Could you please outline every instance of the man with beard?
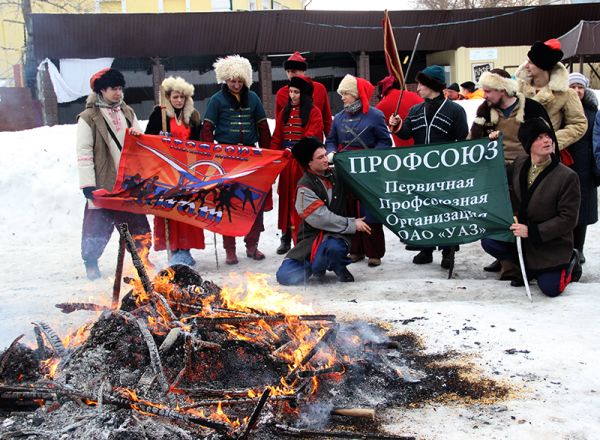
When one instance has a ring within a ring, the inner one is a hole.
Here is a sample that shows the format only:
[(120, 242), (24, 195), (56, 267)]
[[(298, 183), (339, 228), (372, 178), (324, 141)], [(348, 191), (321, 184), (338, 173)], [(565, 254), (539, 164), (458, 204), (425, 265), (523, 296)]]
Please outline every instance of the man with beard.
[[(501, 132), (503, 136), (503, 146), (505, 162), (508, 167), (517, 157), (526, 153), (518, 137), (519, 128), (524, 121), (540, 116), (550, 124), (550, 120), (544, 107), (533, 99), (527, 98), (521, 93), (517, 92), (517, 84), (504, 69), (494, 69), (488, 72), (484, 72), (480, 78), (479, 83), (484, 94), (485, 101), (477, 109), (476, 116), (469, 134), (470, 139), (487, 137), (492, 140), (497, 139)], [(497, 260), (484, 267), (484, 271), (493, 272), (502, 271), (500, 280), (510, 280), (520, 276), (519, 268), (511, 262), (507, 262), (503, 265)]]
[[(440, 66), (433, 65), (417, 73), (416, 78), (418, 84), (417, 92), (426, 102), (415, 105), (410, 109), (408, 115), (404, 121), (398, 115), (392, 115), (389, 120), (390, 130), (402, 139), (413, 138), (416, 145), (454, 142), (464, 140), (468, 133), (468, 128), (465, 110), (459, 105), (446, 98), (443, 93), (446, 86), (444, 69)], [(421, 250), (413, 259), (413, 264), (427, 264), (432, 262), (434, 247), (410, 246), (408, 250)], [(442, 255), (441, 266), (447, 270), (453, 266), (456, 247), (442, 247)]]

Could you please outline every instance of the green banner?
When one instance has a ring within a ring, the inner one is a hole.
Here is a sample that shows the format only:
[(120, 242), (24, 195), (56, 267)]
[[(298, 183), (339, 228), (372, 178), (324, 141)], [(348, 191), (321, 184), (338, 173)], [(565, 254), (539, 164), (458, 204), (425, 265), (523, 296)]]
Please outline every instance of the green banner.
[(515, 241), (509, 227), (513, 222), (502, 145), (502, 136), (497, 140), (481, 139), (444, 144), (427, 145), (381, 150), (372, 149), (343, 152), (334, 155), (334, 163), (337, 171), (373, 217), (380, 221), (408, 244), (429, 246), (436, 245), (454, 245), (476, 241), (484, 237), (505, 241)]

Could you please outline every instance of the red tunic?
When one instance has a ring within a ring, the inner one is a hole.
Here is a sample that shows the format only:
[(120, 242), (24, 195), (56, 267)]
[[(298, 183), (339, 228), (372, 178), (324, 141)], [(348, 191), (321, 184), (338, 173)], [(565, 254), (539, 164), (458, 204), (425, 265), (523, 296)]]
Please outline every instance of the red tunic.
[[(313, 80), (313, 85), (314, 89), (312, 99), (313, 97), (313, 103), (321, 113), (323, 126), (323, 130), (322, 134), (325, 138), (329, 133), (332, 123), (332, 115), (327, 91), (324, 85)], [(275, 115), (277, 117), (287, 104), (289, 99), (289, 89), (287, 85), (278, 90), (276, 94)], [(317, 135), (316, 137), (320, 139)]]
[[(283, 123), (283, 112), (279, 113), (276, 119), (276, 124), (274, 133), (272, 137), (271, 148), (279, 150), (290, 147), (301, 138), (310, 136), (319, 138), (323, 132), (323, 123), (321, 114), (317, 107), (313, 105), (310, 113), (309, 120), (304, 128), (301, 125), (299, 107), (293, 107), (287, 123)], [(294, 240), (296, 240), (297, 229), (300, 225), (301, 221), (295, 209), (296, 193), (296, 189), (297, 183), (304, 173), (302, 167), (298, 164), (296, 160), (291, 160), (280, 174), (277, 191), (279, 196), (278, 227), (282, 232), (291, 229), (293, 234)]]
[[(381, 101), (377, 104), (376, 108), (383, 111), (385, 118), (387, 124), (390, 116), (394, 113), (401, 91), (398, 89), (391, 89)], [(404, 120), (408, 114), (409, 109), (416, 104), (423, 102), (423, 100), (417, 93), (406, 90), (405, 89), (401, 104), (398, 111), (399, 116)], [(395, 146), (397, 147), (413, 145), (414, 143), (413, 139), (404, 140), (398, 137), (394, 133), (393, 137)]]
[[(182, 249), (204, 249), (205, 245), (203, 229), (181, 222), (169, 219), (169, 241), (171, 250)], [(165, 219), (160, 217), (154, 216), (154, 249), (157, 251), (166, 250)], [(184, 124), (178, 125), (174, 118), (170, 118), (169, 131), (174, 137), (184, 140), (188, 139), (190, 135), (191, 129)]]

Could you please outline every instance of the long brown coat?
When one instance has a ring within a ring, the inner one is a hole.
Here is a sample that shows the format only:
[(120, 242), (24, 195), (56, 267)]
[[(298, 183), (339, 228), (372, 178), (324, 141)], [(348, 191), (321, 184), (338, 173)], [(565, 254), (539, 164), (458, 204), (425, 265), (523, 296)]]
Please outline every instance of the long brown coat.
[(516, 198), (518, 204), (517, 209), (519, 222), (528, 225), (528, 238), (523, 239), (523, 247), (526, 263), (530, 269), (543, 271), (563, 267), (569, 263), (573, 250), (573, 230), (577, 224), (580, 199), (579, 180), (577, 174), (554, 159), (552, 163), (538, 176), (531, 187), (527, 189), (527, 179), (531, 161), (530, 155), (518, 157), (513, 164), (512, 180)]
[[(107, 127), (107, 123), (102, 114), (100, 108), (95, 105), (97, 99), (94, 93), (87, 98), (86, 105), (86, 109), (78, 115), (78, 119), (83, 119), (91, 129), (92, 139), (94, 176), (95, 184), (91, 185), (111, 191), (113, 189), (117, 176), (117, 169), (109, 148), (112, 139)], [(137, 121), (133, 109), (123, 102), (121, 109), (129, 127), (137, 126)], [(80, 149), (80, 144), (84, 141), (77, 139), (77, 148)]]
[(563, 64), (559, 62), (550, 73), (550, 80), (548, 84), (537, 92), (533, 86), (525, 68), (525, 63), (520, 66), (516, 73), (518, 89), (524, 96), (535, 100), (544, 106), (549, 116), (558, 141), (560, 151), (569, 146), (581, 138), (587, 130), (587, 122), (581, 102), (575, 91), (568, 87), (568, 72)]

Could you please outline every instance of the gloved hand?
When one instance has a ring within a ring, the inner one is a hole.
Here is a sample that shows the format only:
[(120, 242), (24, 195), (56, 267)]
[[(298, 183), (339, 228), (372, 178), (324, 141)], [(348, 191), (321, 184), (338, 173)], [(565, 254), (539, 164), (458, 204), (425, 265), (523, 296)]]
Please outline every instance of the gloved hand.
[(93, 200), (93, 191), (97, 190), (97, 187), (93, 186), (88, 187), (82, 188), (82, 191), (85, 197), (86, 198), (92, 200)]

